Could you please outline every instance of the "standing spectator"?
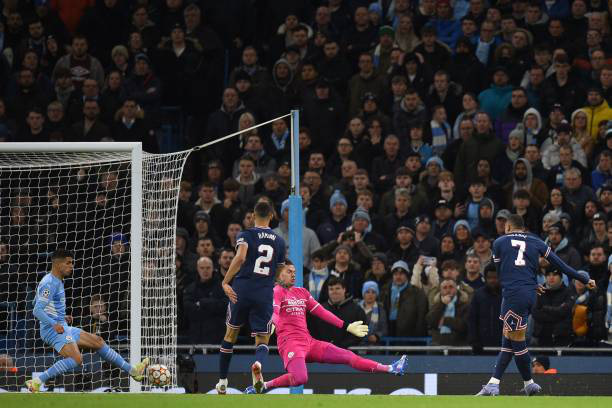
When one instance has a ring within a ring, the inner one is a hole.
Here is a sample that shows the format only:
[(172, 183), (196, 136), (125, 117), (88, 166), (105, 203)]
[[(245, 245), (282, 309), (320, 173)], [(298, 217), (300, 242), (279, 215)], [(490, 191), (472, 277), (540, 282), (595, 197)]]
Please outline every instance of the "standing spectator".
[(80, 90), (85, 79), (90, 78), (95, 79), (98, 84), (104, 83), (104, 70), (99, 60), (88, 53), (88, 40), (82, 35), (78, 34), (73, 37), (71, 48), (71, 53), (59, 59), (55, 66), (53, 77), (56, 77), (56, 73), (59, 68), (64, 68), (69, 69), (72, 75), (72, 82), (76, 89)]
[(497, 136), (505, 143), (507, 143), (509, 135), (517, 126), (523, 122), (524, 115), (529, 107), (527, 93), (524, 88), (514, 88), (511, 92), (511, 97), (510, 102), (504, 111), (500, 115), (495, 124), (495, 131)]
[(507, 208), (511, 207), (512, 195), (517, 191), (522, 189), (528, 191), (530, 194), (533, 205), (538, 208), (543, 208), (546, 203), (548, 196), (548, 189), (545, 183), (541, 180), (533, 177), (531, 165), (526, 158), (517, 158), (514, 162), (510, 181), (503, 188), (506, 196), (505, 199), (505, 207)]
[(494, 265), (490, 264), (484, 270), (485, 286), (475, 291), (474, 296), (470, 304), (468, 320), (468, 342), (472, 347), (474, 354), (481, 354), (483, 347), (499, 347), (501, 343), (499, 334), (503, 328), (503, 323), (499, 318), (501, 310), (501, 289), (498, 278), (497, 271)]
[(318, 252), (319, 253), (313, 253), (311, 257), (311, 265), (310, 270), (308, 276), (308, 288), (311, 295), (316, 300), (320, 299), (323, 286), (325, 282), (329, 276), (329, 270), (327, 266), (326, 262), (322, 253)]
[(309, 128), (311, 137), (314, 137), (313, 144), (319, 148), (325, 150), (329, 150), (335, 138), (341, 133), (344, 120), (345, 108), (340, 96), (335, 92), (330, 89), (330, 81), (324, 77), (317, 82), (315, 86), (315, 97), (304, 102), (304, 108), (302, 117), (304, 122)]
[(351, 222), (350, 218), (347, 213), (348, 205), (346, 199), (339, 190), (336, 190), (330, 198), (329, 202), (330, 216), (325, 223), (321, 224), (316, 231), (321, 243), (325, 244), (338, 238), (339, 235), (348, 228)]
[[(320, 243), (314, 231), (304, 225), (302, 231), (302, 254), (304, 258), (303, 263), (304, 268), (311, 269), (311, 258), (313, 253), (321, 247)], [(289, 201), (288, 199), (282, 202), (281, 211), (281, 216), (282, 218), (277, 228), (274, 229), (274, 232), (282, 237), (285, 241), (288, 248), (289, 238)]]
[(546, 273), (546, 289), (545, 293), (539, 296), (532, 312), (534, 320), (534, 331), (533, 335), (537, 338), (537, 344), (541, 347), (555, 347), (568, 346), (572, 340), (572, 309), (574, 302), (571, 296), (569, 289), (563, 284), (561, 274), (558, 270), (548, 270)]
[[(344, 33), (342, 40), (343, 47), (346, 51), (349, 61), (354, 64), (365, 53), (367, 53), (375, 47), (378, 39), (378, 30), (369, 22), (368, 9), (364, 7), (357, 7), (354, 12), (354, 25), (347, 29)], [(352, 106), (349, 110), (351, 115), (358, 113), (351, 110)], [(379, 95), (382, 93), (374, 92), (375, 94)], [(361, 66), (361, 61), (359, 65)]]
[(483, 277), (481, 273), (481, 261), (477, 254), (473, 254), (467, 255), (464, 267), (465, 269), (465, 276), (463, 282), (467, 284), (475, 290), (479, 289), (485, 285)]
[(422, 43), (416, 47), (414, 51), (422, 56), (424, 61), (424, 65), (429, 72), (436, 72), (440, 70), (448, 70), (451, 64), (451, 52), (448, 46), (437, 38), (438, 34), (436, 28), (431, 26), (426, 26), (421, 29), (421, 35)]
[[(328, 294), (328, 300), (325, 301), (321, 300), (322, 306), (344, 321), (367, 321), (364, 310), (355, 302), (352, 296), (348, 293), (344, 281), (340, 278), (330, 277), (327, 288)], [(309, 319), (309, 330), (313, 337), (319, 340), (328, 341), (342, 348), (347, 348), (358, 344), (360, 340), (344, 330), (334, 327), (320, 319)]]
[(389, 321), (389, 334), (392, 336), (425, 336), (427, 332), (427, 326), (425, 318), (427, 313), (427, 299), (422, 289), (412, 287), (409, 282), (409, 269), (406, 262), (399, 260), (394, 263), (391, 269), (392, 273), (392, 281), (387, 284), (381, 291), (381, 302), (385, 307)]
[(150, 153), (158, 153), (159, 150), (156, 136), (154, 130), (150, 128), (143, 118), (144, 112), (140, 109), (135, 100), (131, 98), (125, 99), (119, 112), (117, 112), (118, 116), (113, 128), (113, 137), (116, 142), (141, 142), (143, 150)]
[(380, 97), (386, 93), (386, 85), (384, 77), (376, 73), (373, 62), (373, 56), (366, 52), (359, 54), (358, 60), (359, 72), (352, 77), (348, 83), (348, 98), (349, 102), (348, 109), (348, 115), (351, 117), (358, 116), (362, 99), (367, 92), (371, 93)]
[(78, 326), (83, 330), (101, 337), (106, 341), (115, 341), (118, 333), (118, 321), (112, 321), (106, 302), (103, 296), (99, 294), (95, 294), (91, 296), (87, 310), (88, 313), (84, 316), (80, 317)]
[(124, 88), (127, 96), (134, 99), (144, 111), (147, 118), (155, 123), (161, 107), (162, 84), (158, 77), (152, 71), (149, 57), (145, 53), (140, 53), (134, 56), (134, 69), (132, 75), (124, 82)]
[(598, 190), (612, 178), (612, 153), (608, 150), (604, 150), (600, 155), (598, 159), (598, 163), (595, 169), (591, 173), (591, 186), (594, 190)]
[(81, 142), (95, 142), (112, 139), (111, 133), (108, 127), (99, 120), (100, 112), (100, 108), (97, 100), (88, 100), (83, 103), (83, 119), (72, 126), (73, 140)]
[(414, 244), (415, 236), (415, 232), (413, 227), (403, 221), (396, 229), (395, 239), (386, 255), (386, 257), (390, 263), (394, 263), (399, 260), (403, 260), (413, 266), (419, 257), (419, 248)]
[(548, 227), (547, 237), (545, 241), (558, 256), (566, 263), (573, 268), (577, 270), (581, 268), (582, 263), (580, 255), (574, 246), (572, 246), (566, 235), (566, 230), (562, 223), (559, 221)]
[(566, 53), (556, 55), (554, 59), (554, 67), (555, 73), (546, 79), (542, 87), (541, 107), (545, 110), (541, 113), (550, 113), (545, 108), (551, 107), (555, 104), (563, 104), (564, 108), (564, 112), (567, 116), (576, 109), (581, 107), (585, 99), (585, 93), (578, 76), (571, 71), (570, 61)]
[(412, 286), (423, 289), (424, 293), (430, 293), (433, 288), (438, 288), (440, 283), (439, 272), (436, 266), (435, 258), (420, 255), (413, 267), (412, 274), (410, 282)]
[(577, 210), (584, 208), (585, 203), (589, 200), (597, 201), (594, 193), (590, 186), (582, 184), (582, 176), (579, 170), (575, 168), (569, 168), (571, 169), (565, 170), (563, 180), (564, 186), (561, 191), (565, 200)]
[(140, 34), (143, 44), (146, 49), (153, 49), (159, 43), (161, 36), (160, 30), (156, 25), (149, 17), (148, 11), (146, 6), (141, 4), (134, 7), (131, 16), (132, 17), (131, 24), (129, 28), (132, 32), (136, 32)]
[(580, 108), (587, 113), (587, 127), (592, 138), (595, 140), (597, 136), (599, 123), (603, 120), (612, 118), (612, 109), (604, 98), (601, 88), (593, 87), (588, 90), (587, 99), (587, 106)]
[(447, 279), (440, 282), (440, 301), (433, 304), (427, 315), (427, 322), (432, 335), (432, 344), (437, 345), (465, 345), (467, 342), (466, 338), (467, 334), (467, 317), (469, 309), (469, 304), (463, 302), (459, 299), (456, 280)]
[(512, 98), (512, 86), (509, 82), (509, 76), (508, 71), (504, 66), (500, 66), (494, 69), (492, 85), (487, 89), (481, 92), (478, 97), (480, 105), (483, 111), (485, 111), (493, 121), (497, 120), (499, 118), (510, 103)]
[(379, 288), (377, 283), (373, 281), (368, 281), (364, 283), (362, 290), (362, 299), (359, 304), (366, 314), (366, 320), (363, 322), (368, 325), (368, 329), (367, 345), (373, 345), (378, 344), (382, 338), (387, 335), (388, 329), (388, 325), (386, 311), (381, 302), (378, 301), (379, 292)]
[[(363, 281), (363, 273), (360, 269), (359, 263), (353, 261), (353, 251), (351, 247), (346, 241), (335, 248), (332, 254), (335, 259), (328, 264), (329, 272), (329, 276), (323, 284), (319, 299), (320, 302), (325, 302), (328, 298), (328, 289), (329, 283), (335, 278), (341, 279), (344, 283), (347, 294), (358, 299), (361, 295), (361, 289)], [(326, 249), (325, 246), (320, 252)]]
[(197, 279), (186, 288), (183, 296), (184, 308), (189, 318), (190, 342), (196, 344), (217, 344), (221, 342), (225, 331), (223, 323), (225, 319), (227, 307), (227, 298), (222, 289), (219, 277), (214, 275), (213, 270), (213, 263), (211, 259), (207, 257), (201, 257), (197, 262)]
[(570, 287), (571, 296), (575, 301), (572, 310), (572, 321), (573, 331), (576, 338), (573, 344), (589, 347), (596, 347), (600, 341), (608, 338), (605, 320), (606, 310), (606, 302), (602, 293), (594, 291), (589, 291), (583, 283), (577, 280), (572, 280), (572, 284)]
[(111, 51), (117, 44), (121, 44), (126, 38), (128, 31), (128, 22), (123, 12), (123, 8), (119, 1), (115, 0), (105, 0), (103, 1), (97, 1), (95, 5), (86, 10), (77, 27), (77, 31), (85, 36), (91, 46), (91, 53), (99, 58), (103, 66), (109, 66)]
[(484, 112), (478, 112), (474, 118), (475, 126), (475, 134), (461, 145), (454, 168), (455, 184), (462, 187), (467, 181), (471, 180), (476, 176), (477, 168), (477, 164), (480, 159), (488, 159), (492, 164), (503, 150), (503, 143), (492, 133), (492, 127), (490, 118), (488, 114)]

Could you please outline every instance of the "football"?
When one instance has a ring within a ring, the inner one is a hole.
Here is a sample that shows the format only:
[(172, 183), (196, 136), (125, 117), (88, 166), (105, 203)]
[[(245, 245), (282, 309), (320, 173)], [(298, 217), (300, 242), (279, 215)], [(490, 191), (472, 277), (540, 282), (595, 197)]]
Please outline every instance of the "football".
[(171, 380), (171, 374), (168, 368), (164, 365), (159, 364), (155, 364), (148, 367), (148, 377), (150, 385), (157, 387), (162, 387), (170, 384)]

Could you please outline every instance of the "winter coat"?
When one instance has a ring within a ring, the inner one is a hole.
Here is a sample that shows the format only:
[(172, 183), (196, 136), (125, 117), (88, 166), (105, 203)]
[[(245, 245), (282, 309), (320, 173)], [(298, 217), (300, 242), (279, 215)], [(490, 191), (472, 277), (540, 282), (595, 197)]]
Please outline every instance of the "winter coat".
[[(341, 348), (347, 348), (358, 345), (361, 339), (349, 333), (342, 328), (338, 328), (309, 314), (307, 320), (309, 330), (312, 336), (317, 339), (323, 341), (327, 341)], [(366, 315), (364, 311), (354, 300), (352, 296), (348, 296), (344, 301), (339, 304), (333, 304), (328, 301), (322, 301), (321, 305), (326, 309), (342, 320), (350, 323), (356, 321), (367, 321)]]
[(494, 121), (499, 117), (500, 117), (511, 101), (512, 85), (508, 85), (501, 87), (493, 85), (491, 87), (483, 91), (477, 96), (482, 110), (489, 114), (492, 121)]
[(502, 300), (501, 291), (495, 291), (486, 286), (475, 291), (470, 307), (468, 318), (468, 343), (473, 346), (492, 347), (498, 347), (501, 343), (501, 338), (500, 334), (502, 331), (503, 323), (499, 318), (501, 310), (501, 302)]
[(350, 117), (356, 116), (360, 111), (362, 104), (361, 99), (365, 93), (371, 92), (381, 99), (386, 92), (386, 84), (384, 76), (380, 76), (373, 72), (369, 77), (365, 78), (358, 73), (353, 76), (349, 81), (348, 88), (348, 95), (349, 99), (348, 108), (348, 113)]
[[(540, 340), (539, 344), (550, 342), (552, 336), (552, 344), (559, 345), (568, 345), (564, 342), (571, 337), (573, 332), (572, 327), (572, 310), (574, 303), (569, 289), (563, 284), (557, 289), (552, 289), (548, 288), (544, 294), (538, 296), (535, 307), (533, 308), (532, 313), (534, 320), (534, 330), (533, 335)], [(554, 338), (558, 338), (561, 343), (556, 343)]]
[(183, 302), (185, 311), (189, 317), (189, 325), (191, 342), (195, 344), (219, 344), (223, 338), (225, 331), (224, 323), (226, 315), (228, 300), (222, 288), (218, 277), (214, 277), (206, 282), (201, 282), (199, 279), (191, 284), (185, 289)]
[[(306, 269), (311, 267), (311, 257), (312, 253), (321, 247), (318, 239), (314, 231), (308, 227), (304, 226), (302, 232), (302, 241), (303, 265)], [(288, 225), (282, 221), (273, 231), (282, 237), (285, 241), (288, 250), (289, 242), (290, 242), (289, 238)]]
[(458, 156), (455, 163), (455, 183), (458, 189), (463, 188), (464, 184), (476, 176), (476, 168), (477, 164), (480, 159), (488, 159), (490, 163), (494, 163), (496, 158), (503, 152), (504, 148), (503, 144), (491, 131), (490, 133), (480, 134), (476, 133), (460, 147)]
[[(397, 318), (396, 323), (396, 336), (413, 337), (421, 337), (427, 335), (427, 326), (425, 318), (427, 313), (427, 300), (423, 290), (409, 285), (400, 294)], [(381, 291), (380, 299), (386, 310), (388, 316), (391, 309), (391, 281)]]
[[(532, 176), (531, 165), (527, 159), (523, 158), (519, 158), (514, 163), (512, 167), (512, 180), (503, 187), (506, 199), (505, 208), (512, 208), (512, 198), (514, 191), (520, 188), (525, 189), (529, 192), (531, 197), (530, 204), (539, 209), (543, 208), (548, 199), (548, 188), (544, 182)], [(523, 162), (527, 169), (527, 177), (525, 181), (521, 182), (517, 181), (514, 176), (516, 164), (520, 161)]]
[[(432, 345), (449, 345), (458, 346), (467, 344), (467, 333), (468, 327), (467, 320), (469, 309), (469, 303), (464, 303), (458, 298), (455, 305), (455, 317), (444, 317), (444, 313), (447, 305), (440, 301), (433, 305), (427, 314), (426, 318), (432, 337)], [(451, 333), (440, 333), (440, 329), (439, 324), (441, 319), (443, 319), (443, 324), (451, 329)]]
[(594, 142), (597, 142), (598, 126), (599, 122), (603, 120), (608, 120), (612, 119), (612, 108), (608, 104), (607, 100), (603, 100), (601, 104), (593, 107), (592, 106), (582, 107), (582, 110), (586, 111), (587, 119), (587, 128)]

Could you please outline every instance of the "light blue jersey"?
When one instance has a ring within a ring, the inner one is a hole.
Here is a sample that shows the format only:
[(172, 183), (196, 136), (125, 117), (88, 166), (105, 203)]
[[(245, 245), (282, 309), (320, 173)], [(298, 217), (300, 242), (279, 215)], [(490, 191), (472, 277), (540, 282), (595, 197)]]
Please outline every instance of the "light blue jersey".
[(41, 331), (55, 324), (65, 324), (66, 309), (65, 292), (63, 282), (52, 274), (48, 273), (38, 284), (36, 296), (34, 302), (34, 315), (40, 322)]
[[(59, 279), (49, 272), (39, 283), (37, 287), (33, 313), (40, 323), (40, 335), (44, 342), (50, 345), (59, 353), (64, 345), (69, 343), (78, 342), (81, 330), (80, 329), (68, 326), (65, 320), (66, 314), (66, 302), (63, 281)], [(64, 333), (57, 333), (53, 327), (56, 324), (61, 324), (64, 328)]]

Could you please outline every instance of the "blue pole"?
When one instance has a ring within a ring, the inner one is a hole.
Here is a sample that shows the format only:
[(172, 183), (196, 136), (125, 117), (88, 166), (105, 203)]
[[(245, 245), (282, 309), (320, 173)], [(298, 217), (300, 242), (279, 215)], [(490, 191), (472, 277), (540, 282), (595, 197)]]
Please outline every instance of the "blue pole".
[[(296, 270), (296, 287), (303, 287), (303, 255), (302, 246), (303, 218), (302, 201), (300, 193), (299, 184), (300, 171), (299, 170), (299, 159), (300, 155), (299, 146), (299, 110), (291, 110), (291, 152), (292, 156), (291, 165), (291, 190), (289, 198), (289, 258), (295, 266)], [(303, 394), (303, 386), (291, 387), (291, 394)]]

